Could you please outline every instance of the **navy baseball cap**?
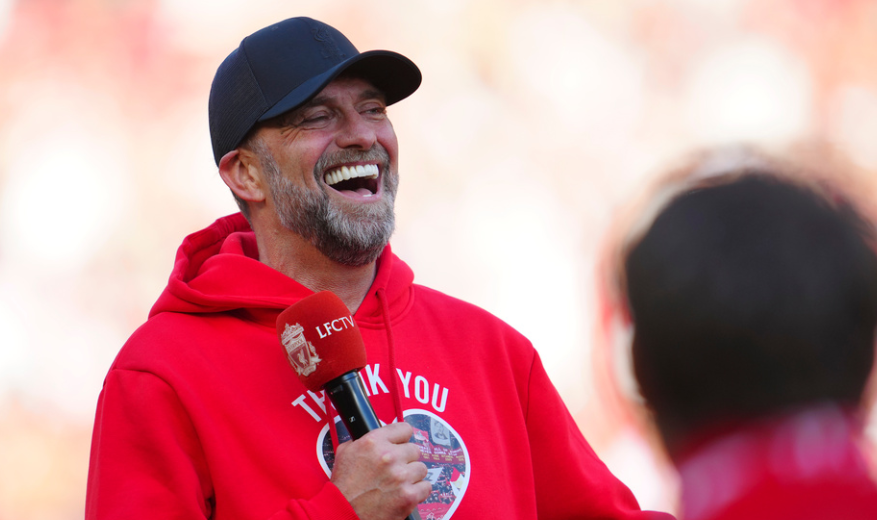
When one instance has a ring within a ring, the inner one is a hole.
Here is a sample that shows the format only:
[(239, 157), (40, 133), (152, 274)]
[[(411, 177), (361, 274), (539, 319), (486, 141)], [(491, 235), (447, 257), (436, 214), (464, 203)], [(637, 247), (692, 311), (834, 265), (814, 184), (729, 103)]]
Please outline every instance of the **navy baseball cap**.
[(420, 71), (413, 62), (401, 54), (384, 50), (374, 50), (360, 53), (342, 33), (327, 24), (304, 16), (285, 20), (262, 29), (244, 38), (240, 45), (220, 64), (213, 81), (209, 98), (209, 124), (214, 157), (217, 165), (225, 154), (237, 147), (256, 123), (275, 117), (308, 101), (341, 73), (347, 71), (369, 81), (384, 93), (388, 105), (407, 97), (419, 87), (422, 78)]

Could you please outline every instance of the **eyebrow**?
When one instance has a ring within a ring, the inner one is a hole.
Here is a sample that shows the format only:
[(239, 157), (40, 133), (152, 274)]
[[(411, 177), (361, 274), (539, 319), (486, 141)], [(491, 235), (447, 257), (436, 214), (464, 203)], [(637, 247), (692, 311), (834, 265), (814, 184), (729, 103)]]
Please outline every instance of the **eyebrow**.
[[(294, 109), (279, 115), (271, 120), (264, 122), (269, 126), (291, 126), (294, 118), (304, 110), (320, 105), (327, 104), (331, 99), (327, 96), (319, 94), (318, 95)], [(362, 91), (359, 96), (359, 101), (370, 99), (379, 99), (382, 103), (386, 103), (386, 97), (383, 91), (376, 88), (369, 88)]]
[[(369, 99), (378, 99), (385, 103), (386, 98), (385, 94), (380, 90), (376, 88), (369, 88), (361, 92), (358, 98), (358, 101)], [(331, 99), (324, 95), (319, 94), (307, 102), (299, 106), (298, 109), (304, 109), (329, 103)]]

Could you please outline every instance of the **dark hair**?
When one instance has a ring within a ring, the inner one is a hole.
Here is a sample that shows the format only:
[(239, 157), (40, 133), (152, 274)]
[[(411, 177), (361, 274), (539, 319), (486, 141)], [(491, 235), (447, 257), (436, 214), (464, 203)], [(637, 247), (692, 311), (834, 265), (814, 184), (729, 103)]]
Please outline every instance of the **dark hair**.
[(873, 341), (877, 316), (877, 258), (873, 252), (873, 229), (850, 205), (827, 198), (811, 188), (758, 170), (712, 180), (711, 184), (680, 194), (660, 213), (641, 240), (630, 249), (624, 261), (627, 295), (635, 330), (632, 351), (635, 376), (663, 436), (691, 433), (710, 424), (752, 419), (788, 409), (826, 401), (852, 406), (858, 406), (874, 359)]

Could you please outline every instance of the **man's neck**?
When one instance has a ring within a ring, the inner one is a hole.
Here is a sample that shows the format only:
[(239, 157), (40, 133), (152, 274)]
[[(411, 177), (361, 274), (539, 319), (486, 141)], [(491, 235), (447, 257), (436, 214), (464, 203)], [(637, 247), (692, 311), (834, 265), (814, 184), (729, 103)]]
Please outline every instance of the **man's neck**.
[(310, 242), (295, 234), (287, 232), (279, 234), (266, 236), (257, 234), (257, 239), (260, 261), (316, 292), (326, 290), (333, 292), (345, 303), (352, 313), (356, 311), (364, 299), (376, 275), (376, 260), (359, 268), (341, 264), (327, 257), (313, 246)]

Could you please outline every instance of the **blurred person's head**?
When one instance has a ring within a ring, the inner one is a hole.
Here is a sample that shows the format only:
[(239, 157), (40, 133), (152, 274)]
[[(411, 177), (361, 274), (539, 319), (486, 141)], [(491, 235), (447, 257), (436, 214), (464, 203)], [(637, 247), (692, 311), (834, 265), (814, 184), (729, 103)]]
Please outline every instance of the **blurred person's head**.
[(824, 195), (817, 188), (777, 175), (768, 166), (744, 168), (701, 180), (670, 200), (645, 232), (626, 252), (623, 266), (629, 310), (634, 327), (632, 350), (634, 371), (641, 393), (672, 456), (678, 444), (698, 433), (825, 403), (851, 408), (858, 407), (874, 360), (874, 334), (877, 323), (877, 258), (872, 248), (874, 237), (870, 224), (842, 197)]

